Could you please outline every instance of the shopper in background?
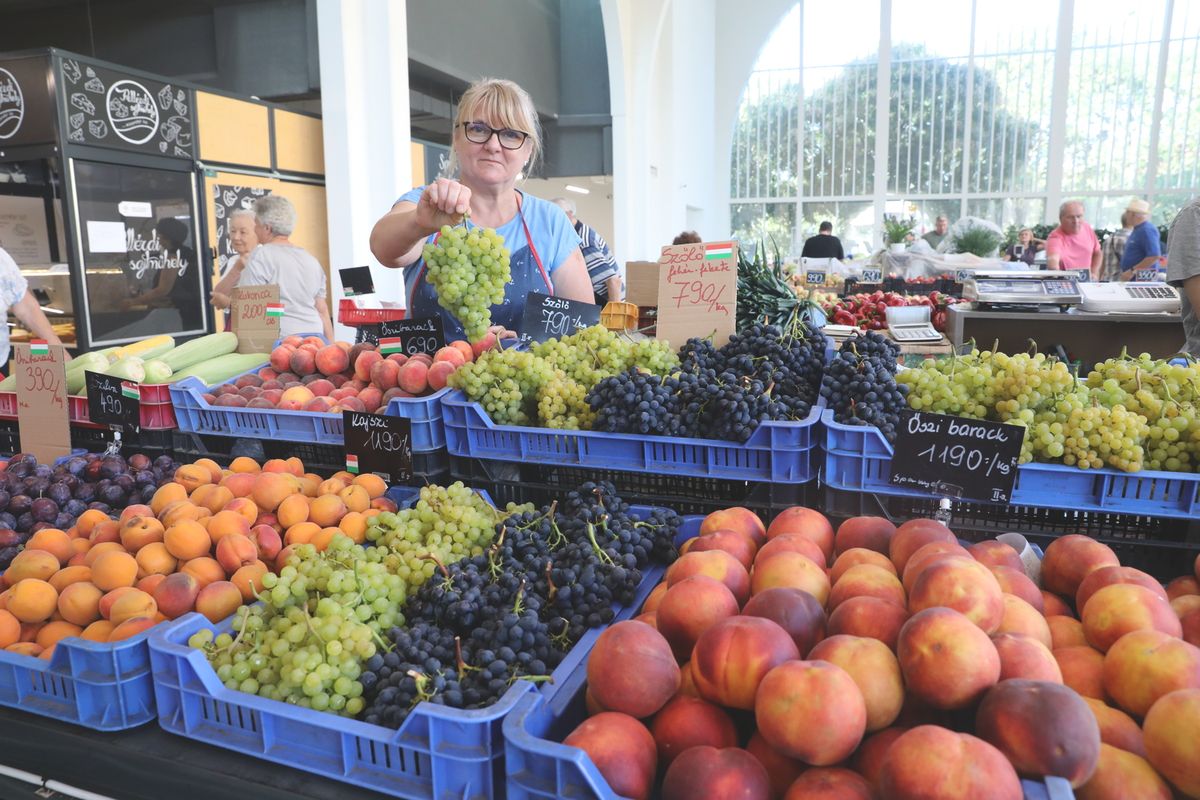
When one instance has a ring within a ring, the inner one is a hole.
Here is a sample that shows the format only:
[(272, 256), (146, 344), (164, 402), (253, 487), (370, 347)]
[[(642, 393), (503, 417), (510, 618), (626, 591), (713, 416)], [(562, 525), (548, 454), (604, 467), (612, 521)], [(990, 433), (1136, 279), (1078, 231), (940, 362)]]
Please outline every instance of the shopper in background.
[(1182, 305), (1182, 319), (1185, 337), (1184, 350), (1194, 356), (1200, 357), (1200, 265), (1200, 197), (1178, 212), (1168, 231), (1169, 251), (1167, 281), (1180, 289)]
[(620, 301), (623, 296), (619, 268), (605, 240), (593, 229), (578, 219), (576, 203), (568, 198), (558, 197), (551, 202), (563, 209), (579, 237), (581, 250), (589, 275), (595, 297), (595, 303), (602, 306), (611, 301)]
[(308, 333), (322, 333), (328, 341), (333, 341), (333, 327), (326, 295), (326, 274), (319, 262), (309, 253), (289, 240), (296, 226), (297, 216), (293, 205), (286, 197), (271, 194), (257, 200), (254, 207), (256, 221), (255, 234), (260, 246), (250, 253), (238, 285), (247, 286), (277, 284), (284, 313), (280, 325), (281, 336)]
[[(10, 310), (30, 333), (33, 338), (43, 339), (52, 344), (62, 344), (35, 298), (28, 289), (27, 280), (22, 274), (18, 265), (4, 249), (0, 248), (0, 310), (5, 317)], [(8, 361), (10, 353), (9, 325), (0, 325), (0, 364)]]
[(674, 245), (702, 243), (702, 239), (698, 233), (694, 231), (684, 231), (675, 237), (672, 243)]
[(1084, 219), (1084, 207), (1081, 201), (1070, 200), (1061, 204), (1059, 214), (1060, 224), (1046, 239), (1047, 270), (1065, 270), (1090, 269), (1092, 280), (1097, 281), (1101, 280), (1102, 253), (1100, 245), (1093, 229)]
[(224, 275), (212, 291), (211, 302), (217, 309), (226, 309), (230, 306), (232, 290), (237, 287), (248, 260), (249, 255), (259, 244), (255, 230), (256, 223), (255, 212), (250, 209), (237, 209), (228, 217), (228, 231), (231, 245), (236, 255), (227, 261)]
[(132, 300), (149, 307), (175, 310), (179, 315), (179, 331), (194, 331), (204, 327), (202, 309), (196, 297), (192, 295), (195, 284), (185, 277), (190, 271), (198, 268), (198, 261), (195, 250), (186, 244), (189, 237), (189, 225), (181, 220), (173, 217), (164, 217), (155, 224), (155, 232), (159, 249), (160, 266), (154, 270), (153, 286)]
[(1150, 220), (1150, 206), (1147, 201), (1134, 198), (1128, 205), (1126, 211), (1132, 229), (1120, 261), (1120, 279), (1127, 281), (1134, 278), (1138, 270), (1155, 268), (1162, 253), (1160, 231)]
[(929, 244), (935, 251), (947, 235), (949, 224), (947, 215), (938, 215), (935, 220), (935, 226), (933, 231), (926, 232), (921, 238)]
[(1103, 281), (1116, 281), (1121, 280), (1121, 260), (1132, 228), (1129, 211), (1124, 211), (1120, 217), (1121, 228), (1111, 233), (1102, 244), (1103, 260)]
[(1022, 228), (1018, 234), (1018, 241), (1007, 248), (1005, 255), (1007, 261), (1012, 262), (1021, 261), (1030, 266), (1034, 264), (1036, 254), (1044, 245), (1044, 241), (1035, 238), (1031, 228)]
[(515, 188), (518, 179), (538, 163), (543, 145), (536, 112), (530, 94), (512, 81), (486, 78), (471, 85), (459, 100), (452, 137), (449, 177), (406, 192), (376, 224), (371, 235), (371, 250), (384, 266), (404, 269), (409, 312), (415, 316), (441, 316), (447, 340), (466, 338), (461, 323), (438, 304), (436, 291), (426, 279), (421, 255), (424, 244), (436, 241), (441, 226), (459, 224), (468, 213), (472, 224), (493, 228), (501, 235), (510, 254), (511, 281), (506, 288), (504, 301), (490, 309), (495, 334), (511, 336), (521, 320), (527, 293), (538, 292), (591, 303), (594, 296), (577, 234), (560, 208)]
[(818, 235), (808, 238), (804, 243), (801, 254), (802, 258), (835, 258), (841, 260), (845, 257), (840, 239), (832, 234), (832, 222), (824, 221), (819, 224)]

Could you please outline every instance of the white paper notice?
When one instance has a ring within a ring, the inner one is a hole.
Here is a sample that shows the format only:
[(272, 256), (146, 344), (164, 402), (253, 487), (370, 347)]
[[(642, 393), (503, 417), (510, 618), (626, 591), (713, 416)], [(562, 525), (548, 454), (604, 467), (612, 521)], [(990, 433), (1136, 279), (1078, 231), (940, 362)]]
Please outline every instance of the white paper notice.
[(88, 220), (87, 225), (89, 252), (94, 253), (127, 253), (125, 226), (124, 222), (115, 222)]
[(150, 218), (152, 215), (152, 207), (150, 202), (123, 201), (118, 204), (119, 213), (124, 217), (135, 218)]

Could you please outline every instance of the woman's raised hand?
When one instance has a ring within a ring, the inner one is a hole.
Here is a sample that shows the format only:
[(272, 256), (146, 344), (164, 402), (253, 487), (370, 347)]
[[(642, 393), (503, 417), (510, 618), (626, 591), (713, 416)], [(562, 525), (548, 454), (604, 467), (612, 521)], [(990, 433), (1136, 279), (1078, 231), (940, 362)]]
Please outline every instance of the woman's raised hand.
[(436, 231), (444, 225), (455, 225), (461, 222), (470, 207), (471, 189), (455, 180), (440, 178), (425, 188), (418, 202), (416, 211), (418, 224), (430, 231)]

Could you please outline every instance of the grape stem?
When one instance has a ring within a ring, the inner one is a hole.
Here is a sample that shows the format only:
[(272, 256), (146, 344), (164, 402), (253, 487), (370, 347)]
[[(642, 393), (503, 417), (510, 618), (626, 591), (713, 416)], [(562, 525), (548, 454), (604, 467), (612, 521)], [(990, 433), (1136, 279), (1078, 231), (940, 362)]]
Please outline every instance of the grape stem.
[(513, 607), (513, 612), (518, 615), (522, 613), (524, 609), (523, 601), (526, 582), (525, 578), (522, 576)]
[(548, 559), (545, 569), (545, 573), (548, 586), (548, 590), (547, 597), (549, 602), (554, 602), (557, 594), (557, 588), (552, 579), (552, 563)]
[(589, 522), (587, 525), (587, 535), (595, 553), (602, 563), (610, 564), (614, 563), (613, 559), (603, 550), (599, 546), (595, 536), (595, 525)]

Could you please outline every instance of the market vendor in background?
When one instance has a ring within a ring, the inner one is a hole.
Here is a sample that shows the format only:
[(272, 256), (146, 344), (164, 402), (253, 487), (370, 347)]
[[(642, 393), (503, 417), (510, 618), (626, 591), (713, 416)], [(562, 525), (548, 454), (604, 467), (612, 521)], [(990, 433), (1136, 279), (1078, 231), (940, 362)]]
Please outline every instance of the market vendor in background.
[(825, 220), (819, 224), (818, 235), (807, 239), (804, 243), (801, 254), (801, 258), (835, 258), (842, 261), (845, 257), (842, 245), (839, 238), (832, 234), (833, 227), (831, 222)]
[(1132, 225), (1129, 211), (1124, 211), (1120, 218), (1121, 227), (1108, 235), (1102, 244), (1103, 281), (1119, 281), (1122, 270), (1121, 262), (1128, 239), (1132, 231)]
[(1200, 358), (1200, 266), (1200, 198), (1196, 198), (1179, 212), (1170, 226), (1167, 242), (1169, 247), (1167, 281), (1180, 289), (1182, 320), (1185, 337), (1184, 351)]
[[(31, 334), (31, 338), (43, 339), (52, 344), (62, 344), (35, 298), (28, 289), (27, 280), (22, 274), (18, 265), (4, 249), (0, 248), (0, 310), (6, 317), (10, 311)], [(9, 360), (10, 353), (9, 325), (0, 325), (0, 366)]]
[(1069, 200), (1061, 204), (1059, 213), (1060, 225), (1048, 235), (1046, 242), (1047, 270), (1066, 270), (1089, 269), (1093, 280), (1097, 281), (1101, 280), (1102, 254), (1100, 244), (1093, 229), (1084, 219), (1084, 207), (1081, 201)]
[(212, 305), (219, 309), (226, 309), (230, 306), (232, 290), (237, 287), (250, 255), (259, 244), (255, 231), (256, 223), (254, 210), (244, 208), (233, 211), (228, 219), (228, 229), (230, 244), (236, 254), (226, 264), (226, 270), (221, 280), (214, 288), (211, 295)]
[(426, 242), (434, 242), (442, 225), (458, 225), (469, 211), (470, 224), (494, 229), (501, 235), (510, 254), (511, 281), (506, 288), (504, 302), (491, 308), (491, 319), (501, 337), (518, 328), (527, 294), (532, 291), (592, 303), (594, 294), (577, 235), (565, 213), (552, 203), (532, 196), (516, 188), (517, 181), (541, 157), (541, 136), (533, 103), (528, 93), (510, 80), (482, 79), (470, 87), (460, 99), (454, 126), (449, 171), (452, 176), (406, 192), (376, 224), (369, 240), (373, 254), (385, 266), (404, 269), (408, 314), (415, 317), (442, 315), (446, 340), (466, 338), (461, 323), (438, 305), (436, 291), (426, 280), (421, 250)]
[(595, 297), (595, 303), (602, 306), (611, 301), (619, 301), (623, 299), (622, 284), (619, 268), (607, 243), (597, 232), (577, 217), (577, 206), (571, 199), (559, 197), (551, 201), (566, 213), (580, 239), (580, 248), (584, 258)]
[(1018, 234), (1018, 241), (1007, 248), (1005, 255), (1007, 261), (1012, 262), (1020, 261), (1032, 266), (1038, 251), (1044, 248), (1045, 241), (1035, 238), (1031, 228), (1022, 228)]
[(929, 244), (935, 251), (947, 235), (949, 224), (947, 215), (938, 215), (935, 220), (934, 230), (926, 232), (921, 238)]
[(1157, 263), (1162, 254), (1160, 231), (1150, 220), (1150, 204), (1146, 201), (1135, 197), (1128, 205), (1126, 210), (1132, 230), (1126, 242), (1120, 264), (1120, 280), (1131, 281), (1139, 270), (1156, 268)]

